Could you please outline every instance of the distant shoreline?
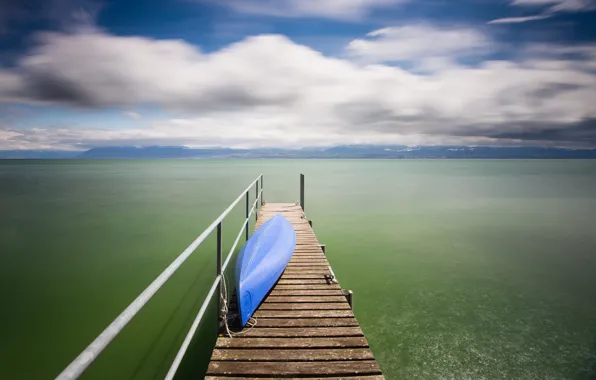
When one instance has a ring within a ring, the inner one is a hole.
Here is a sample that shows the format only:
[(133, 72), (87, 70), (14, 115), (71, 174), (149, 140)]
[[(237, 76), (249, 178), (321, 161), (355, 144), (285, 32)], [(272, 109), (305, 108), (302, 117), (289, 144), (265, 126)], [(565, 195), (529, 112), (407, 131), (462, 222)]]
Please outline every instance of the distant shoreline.
[(124, 147), (98, 147), (83, 151), (35, 150), (0, 150), (0, 159), (219, 159), (374, 159), (596, 159), (596, 149), (582, 149), (538, 147), (438, 146), (384, 146), (352, 145), (326, 148), (283, 149), (269, 148), (242, 149), (220, 148), (191, 148), (175, 146)]

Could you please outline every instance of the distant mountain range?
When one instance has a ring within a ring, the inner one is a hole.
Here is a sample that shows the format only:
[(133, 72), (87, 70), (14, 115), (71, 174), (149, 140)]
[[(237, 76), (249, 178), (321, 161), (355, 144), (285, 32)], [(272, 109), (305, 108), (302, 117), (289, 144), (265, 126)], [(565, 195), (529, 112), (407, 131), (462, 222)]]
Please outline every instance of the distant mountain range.
[(383, 158), (405, 159), (426, 158), (449, 158), (460, 159), (471, 158), (571, 158), (596, 159), (596, 149), (573, 149), (542, 147), (492, 147), (442, 146), (349, 145), (326, 148), (279, 149), (247, 149), (213, 148), (204, 149), (175, 146), (160, 146), (138, 147), (131, 146), (113, 147), (99, 147), (83, 151), (21, 150), (0, 150), (0, 159), (142, 159), (189, 158), (208, 159), (245, 158)]

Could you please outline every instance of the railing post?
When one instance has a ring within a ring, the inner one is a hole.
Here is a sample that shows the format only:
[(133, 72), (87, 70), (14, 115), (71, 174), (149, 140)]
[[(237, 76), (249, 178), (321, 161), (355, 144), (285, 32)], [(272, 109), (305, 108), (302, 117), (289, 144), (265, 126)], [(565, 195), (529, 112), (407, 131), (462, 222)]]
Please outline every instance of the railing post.
[(261, 173), (260, 181), (261, 179), (261, 193), (262, 191), (261, 196), (260, 202), (261, 206), (263, 204), (264, 194), (264, 187), (263, 183), (264, 181), (264, 177)]
[(250, 210), (249, 205), (249, 193), (247, 190), (246, 195), (246, 217), (245, 224), (246, 222), (245, 231), (246, 240), (248, 240), (249, 236), (249, 226), (250, 224), (248, 218), (249, 220), (249, 214)]
[(258, 219), (259, 201), (259, 182), (257, 179), (256, 184), (256, 189), (255, 208), (255, 221), (259, 220)]
[(342, 289), (342, 294), (345, 296), (348, 303), (351, 309), (354, 310), (353, 299), (353, 291), (351, 290)]
[(300, 174), (300, 205), (303, 211), (305, 210), (304, 190), (304, 175), (302, 174)]
[[(222, 221), (217, 226), (217, 259), (216, 263), (217, 269), (217, 276), (222, 276)], [(221, 309), (222, 303), (222, 281), (220, 281), (218, 287), (218, 291), (219, 295), (217, 299), (218, 320), (221, 320), (222, 314), (222, 307)]]

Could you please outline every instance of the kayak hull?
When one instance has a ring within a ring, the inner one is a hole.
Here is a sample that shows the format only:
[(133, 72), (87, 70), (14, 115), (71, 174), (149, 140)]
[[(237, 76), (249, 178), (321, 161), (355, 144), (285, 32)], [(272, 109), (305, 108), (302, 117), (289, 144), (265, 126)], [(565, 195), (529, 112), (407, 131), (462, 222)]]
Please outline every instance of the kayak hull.
[(296, 247), (296, 234), (291, 223), (280, 214), (276, 214), (261, 226), (246, 243), (239, 254), (236, 263), (235, 278), (239, 311), (242, 326), (245, 326), (249, 319), (284, 271)]

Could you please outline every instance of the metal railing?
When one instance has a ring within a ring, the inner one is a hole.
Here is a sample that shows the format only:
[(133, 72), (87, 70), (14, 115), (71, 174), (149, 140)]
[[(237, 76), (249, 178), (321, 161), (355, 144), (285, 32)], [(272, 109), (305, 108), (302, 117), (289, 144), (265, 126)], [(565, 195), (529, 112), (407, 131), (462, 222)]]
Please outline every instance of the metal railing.
[[(57, 376), (56, 380), (69, 380), (78, 378), (97, 358), (101, 353), (125, 327), (184, 262), (213, 231), (217, 230), (217, 271), (215, 279), (172, 364), (165, 378), (169, 380), (173, 378), (182, 360), (214, 294), (218, 290), (217, 306), (218, 314), (221, 309), (222, 276), (230, 261), (244, 231), (246, 240), (249, 236), (249, 220), (253, 212), (258, 219), (258, 206), (263, 194), (263, 176), (262, 174), (249, 185), (227, 209), (188, 247), (105, 329)], [(244, 197), (246, 198), (246, 218), (225, 261), (222, 266), (222, 224), (224, 219)], [(249, 193), (254, 185), (256, 189), (255, 201), (249, 210)], [(259, 180), (261, 185), (259, 191)]]

